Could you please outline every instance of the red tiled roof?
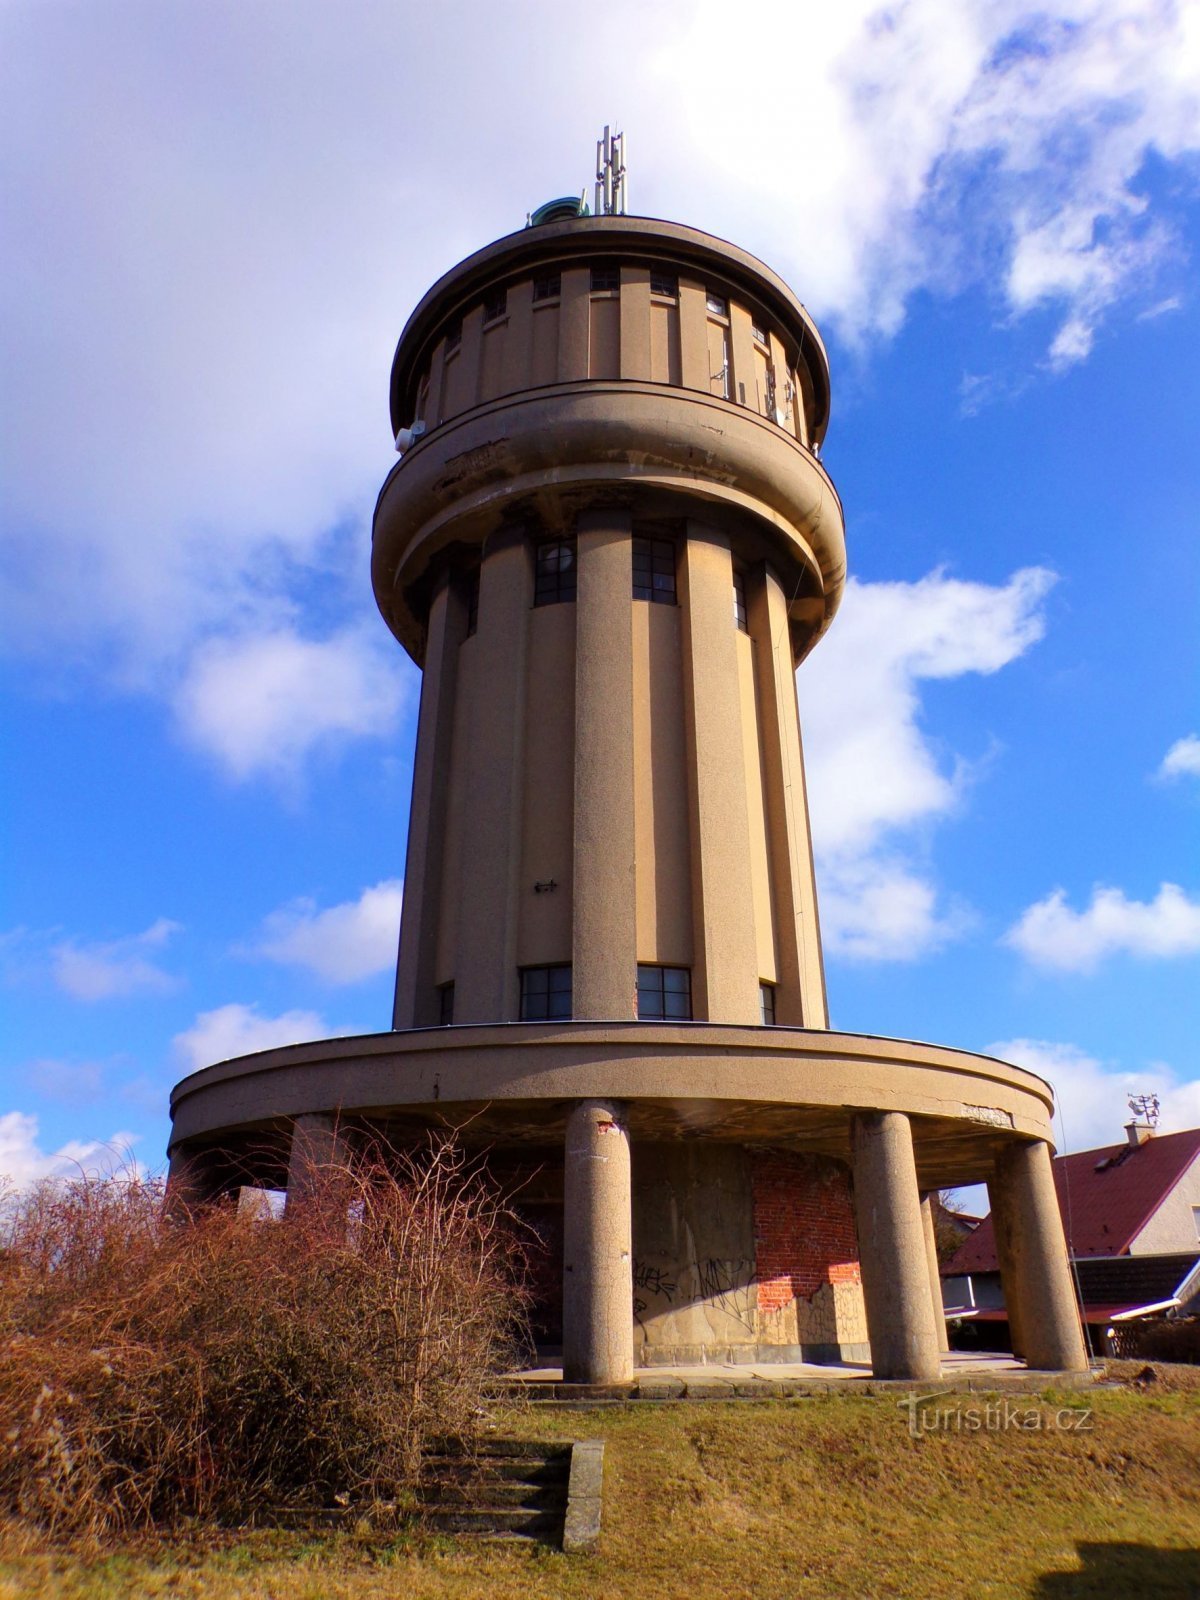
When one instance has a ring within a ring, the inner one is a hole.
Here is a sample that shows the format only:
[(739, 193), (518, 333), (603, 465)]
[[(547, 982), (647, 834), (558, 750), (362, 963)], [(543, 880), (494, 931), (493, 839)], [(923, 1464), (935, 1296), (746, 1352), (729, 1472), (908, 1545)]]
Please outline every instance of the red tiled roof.
[[(1071, 1255), (1076, 1258), (1122, 1256), (1168, 1194), (1200, 1153), (1200, 1128), (1150, 1138), (1135, 1149), (1126, 1143), (1054, 1158), (1053, 1164), (1056, 1187)], [(942, 1270), (945, 1276), (997, 1271), (998, 1265), (990, 1215), (965, 1239), (950, 1262)]]

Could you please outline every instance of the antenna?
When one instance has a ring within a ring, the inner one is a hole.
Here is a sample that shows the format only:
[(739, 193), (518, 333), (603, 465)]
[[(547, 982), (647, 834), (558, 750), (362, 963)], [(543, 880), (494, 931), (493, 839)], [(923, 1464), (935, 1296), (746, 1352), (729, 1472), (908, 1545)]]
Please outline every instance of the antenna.
[(1135, 1118), (1142, 1118), (1146, 1124), (1152, 1128), (1157, 1128), (1160, 1112), (1160, 1103), (1158, 1095), (1131, 1095), (1127, 1097), (1127, 1104)]
[(596, 173), (594, 214), (599, 215), (626, 215), (628, 197), (626, 160), (627, 138), (622, 132), (611, 133), (609, 125), (605, 125), (602, 138), (596, 142)]

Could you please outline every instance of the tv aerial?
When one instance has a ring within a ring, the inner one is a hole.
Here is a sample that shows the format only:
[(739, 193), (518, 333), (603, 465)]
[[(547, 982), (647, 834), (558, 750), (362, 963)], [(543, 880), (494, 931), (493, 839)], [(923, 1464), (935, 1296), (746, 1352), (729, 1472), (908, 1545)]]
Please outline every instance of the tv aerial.
[(610, 125), (605, 125), (602, 138), (596, 142), (596, 173), (594, 215), (626, 215), (628, 196), (626, 159), (627, 141), (624, 133), (610, 133)]

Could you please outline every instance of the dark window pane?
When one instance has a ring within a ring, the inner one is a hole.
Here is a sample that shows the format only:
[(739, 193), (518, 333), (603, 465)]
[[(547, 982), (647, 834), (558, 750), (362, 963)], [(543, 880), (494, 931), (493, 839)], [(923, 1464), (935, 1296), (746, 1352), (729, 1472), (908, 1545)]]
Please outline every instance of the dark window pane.
[(763, 981), (760, 985), (760, 1018), (762, 1025), (770, 1026), (775, 1024), (775, 985)]
[(733, 575), (733, 604), (735, 625), (743, 631), (747, 631), (747, 619), (744, 576), (739, 572), (735, 571)]
[(591, 271), (591, 290), (594, 293), (619, 291), (620, 281), (619, 266), (611, 263), (594, 265)]
[(521, 971), (521, 1019), (535, 1021), (569, 1019), (571, 1015), (572, 996), (571, 989), (571, 966), (557, 965), (552, 967), (526, 968)]
[(533, 302), (559, 298), (561, 291), (561, 279), (558, 273), (538, 275), (533, 280)]
[(445, 1026), (452, 1024), (453, 1017), (454, 983), (443, 984), (438, 990), (439, 1002), (439, 1025)]
[(678, 279), (675, 274), (658, 270), (651, 270), (651, 293), (655, 295), (677, 298), (678, 294)]
[(539, 545), (536, 552), (535, 605), (550, 604), (575, 600), (577, 583), (575, 545), (573, 540), (555, 540)]
[(488, 322), (504, 316), (506, 312), (506, 289), (492, 290), (484, 300), (484, 321)]
[(458, 348), (461, 342), (462, 328), (462, 318), (457, 318), (447, 325), (445, 332), (445, 354), (449, 354)]

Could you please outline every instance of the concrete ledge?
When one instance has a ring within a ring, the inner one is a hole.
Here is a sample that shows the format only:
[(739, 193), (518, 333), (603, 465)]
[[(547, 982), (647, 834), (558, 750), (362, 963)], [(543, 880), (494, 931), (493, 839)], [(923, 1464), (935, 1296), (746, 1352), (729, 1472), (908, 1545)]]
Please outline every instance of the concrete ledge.
[(565, 1554), (589, 1553), (595, 1550), (600, 1538), (602, 1514), (602, 1487), (604, 1442), (600, 1440), (578, 1441), (572, 1447), (562, 1545)]
[(636, 1354), (636, 1365), (643, 1370), (692, 1366), (750, 1366), (762, 1364), (777, 1365), (870, 1365), (870, 1343), (856, 1343), (784, 1344), (747, 1343), (739, 1344), (641, 1345)]

